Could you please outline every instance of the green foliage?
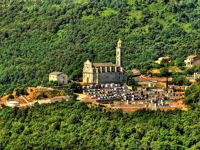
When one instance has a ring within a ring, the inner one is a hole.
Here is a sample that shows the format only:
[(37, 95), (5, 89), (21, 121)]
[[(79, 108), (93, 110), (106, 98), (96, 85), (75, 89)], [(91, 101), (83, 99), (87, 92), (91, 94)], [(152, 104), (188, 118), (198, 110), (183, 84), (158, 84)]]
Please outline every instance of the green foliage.
[(199, 85), (200, 81), (200, 78), (196, 78), (196, 81)]
[(189, 68), (184, 72), (189, 75), (193, 75), (195, 73), (200, 73), (200, 65), (196, 65), (191, 68)]
[(69, 96), (74, 94), (74, 91), (72, 89), (68, 88), (67, 88), (63, 90), (65, 91), (64, 92), (68, 95), (69, 95)]
[(163, 67), (165, 68), (161, 68), (160, 71), (160, 75), (158, 75), (162, 77), (166, 77), (170, 76), (169, 70), (168, 67)]
[(184, 60), (183, 58), (176, 58), (175, 61), (175, 66), (180, 67), (184, 66), (185, 65)]
[(199, 95), (200, 91), (200, 86), (198, 85), (194, 85), (192, 86), (185, 91), (185, 94), (186, 98), (185, 99), (185, 103), (192, 106), (193, 107), (195, 107), (200, 106), (200, 93)]
[[(17, 95), (26, 94), (26, 90), (17, 87), (35, 86), (48, 82), (48, 73), (55, 71), (59, 71), (67, 73), (72, 80), (81, 81), (81, 75), (84, 61), (89, 58), (94, 62), (115, 62), (115, 48), (117, 40), (121, 37), (125, 50), (125, 62), (126, 69), (139, 68), (142, 73), (153, 68), (159, 68), (160, 66), (152, 62), (162, 56), (171, 56), (177, 66), (182, 65), (180, 60), (176, 60), (176, 58), (184, 58), (189, 55), (194, 53), (194, 50), (200, 48), (199, 36), (200, 28), (199, 22), (200, 8), (200, 3), (194, 0), (185, 1), (153, 0), (100, 0), (96, 1), (88, 0), (39, 0), (35, 1), (31, 0), (13, 0), (15, 1), (2, 0), (0, 3), (0, 88), (1, 94), (11, 93), (13, 89), (17, 88)], [(103, 110), (102, 107), (91, 106), (91, 109), (85, 104), (76, 101), (76, 97), (72, 94), (79, 91), (79, 85), (72, 84), (66, 93), (71, 93), (70, 101), (52, 104), (42, 105), (36, 104), (33, 108), (15, 109), (5, 107), (0, 110), (0, 149), (186, 149), (190, 148), (195, 149), (199, 149), (199, 115), (200, 111), (199, 92), (199, 85), (193, 86), (186, 91), (186, 103), (194, 107), (193, 109), (186, 112), (176, 110), (164, 112), (158, 111), (148, 111), (142, 110), (131, 113), (122, 113), (121, 111)], [(179, 78), (175, 78), (173, 82), (179, 84), (189, 84), (183, 75)], [(199, 67), (193, 67), (184, 74), (192, 74), (199, 71)]]
[(133, 77), (134, 77), (132, 72), (131, 71), (127, 71), (127, 82), (126, 80), (127, 85), (130, 85), (128, 86), (133, 85), (134, 85), (135, 82), (134, 81)]
[(16, 90), (16, 94), (17, 96), (24, 95), (28, 95), (28, 93), (26, 89), (27, 88), (17, 88)]
[(59, 84), (52, 82), (49, 82), (45, 83), (46, 88), (47, 87), (56, 86)]
[(40, 93), (42, 94), (38, 95), (36, 99), (44, 99), (49, 97), (44, 93)]
[(68, 86), (68, 88), (72, 91), (77, 93), (81, 93), (82, 92), (80, 84), (75, 82), (71, 82)]
[(188, 111), (183, 111), (177, 110), (164, 112), (160, 111), (141, 110), (136, 112), (124, 113), (119, 110), (105, 110), (100, 106), (95, 106), (88, 107), (87, 104), (74, 101), (63, 101), (60, 103), (37, 105), (31, 108), (17, 109), (19, 108), (8, 108), (0, 109), (0, 145), (1, 149), (32, 149), (30, 148), (39, 149), (160, 149), (186, 149), (198, 147), (200, 138), (199, 134), (199, 124), (198, 126), (200, 109), (196, 108)]
[(89, 58), (94, 62), (115, 62), (115, 47), (118, 39), (121, 38), (125, 49), (125, 65), (127, 69), (137, 68), (144, 72), (153, 66), (148, 62), (152, 62), (161, 56), (170, 56), (174, 59), (181, 56), (183, 58), (194, 53), (194, 50), (200, 48), (199, 21), (199, 2), (193, 1), (184, 1), (136, 0), (100, 0), (96, 1), (88, 0), (39, 0), (35, 1), (31, 0), (25, 1), (19, 0), (12, 1), (4, 0), (0, 2), (0, 88), (1, 94), (8, 93), (15, 88), (23, 86), (36, 86), (48, 82), (48, 73), (55, 71), (61, 71), (67, 73), (72, 80), (81, 81), (83, 64), (84, 61)]
[(14, 99), (14, 96), (13, 95), (9, 95), (8, 98), (9, 99)]
[(180, 76), (175, 76), (170, 83), (170, 84), (179, 85), (180, 86), (185, 85), (189, 86), (191, 84), (187, 78), (186, 80), (186, 77), (182, 75), (178, 75)]
[(77, 97), (77, 95), (73, 94), (74, 95), (70, 95), (69, 100), (71, 102), (75, 102)]

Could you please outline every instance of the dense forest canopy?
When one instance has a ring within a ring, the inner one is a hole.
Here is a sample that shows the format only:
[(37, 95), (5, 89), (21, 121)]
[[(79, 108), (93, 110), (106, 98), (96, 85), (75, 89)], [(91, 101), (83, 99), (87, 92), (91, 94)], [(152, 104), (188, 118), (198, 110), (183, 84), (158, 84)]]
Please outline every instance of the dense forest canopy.
[(125, 63), (126, 69), (130, 69), (134, 67), (141, 69), (144, 65), (161, 56), (171, 56), (174, 60), (178, 57), (184, 58), (200, 48), (200, 35), (198, 34), (200, 30), (200, 2), (197, 0), (190, 0), (186, 1), (182, 0), (98, 0), (90, 0), (1, 0), (0, 5), (0, 89), (1, 93), (8, 92), (14, 88), (20, 86), (34, 86), (39, 85), (42, 81), (46, 82), (48, 79), (48, 74), (53, 71), (61, 71), (67, 73), (74, 80), (81, 80), (83, 63), (88, 58), (95, 62), (115, 62), (115, 47), (118, 39), (122, 38), (125, 49)]
[[(123, 43), (125, 50), (125, 65), (127, 70), (134, 68), (142, 69), (143, 67), (161, 56), (169, 56), (177, 62), (199, 50), (200, 46), (200, 1), (195, 0), (95, 0), (2, 0), (0, 2), (0, 93), (8, 92), (17, 87), (30, 86), (35, 86), (48, 81), (48, 74), (53, 71), (61, 71), (69, 74), (71, 79), (76, 80), (81, 80), (81, 76), (83, 63), (88, 58), (95, 62), (115, 62), (115, 47), (119, 38), (123, 39)], [(74, 96), (69, 102), (65, 102), (40, 105), (36, 104), (34, 107), (21, 109), (4, 107), (0, 111), (0, 149), (96, 149), (155, 149), (159, 150), (170, 149), (200, 149), (200, 118), (200, 80), (198, 79), (196, 84), (187, 89), (185, 93), (186, 97), (185, 102), (188, 105), (189, 111), (183, 111), (179, 110), (163, 112), (161, 111), (148, 111), (142, 110), (130, 113), (126, 113), (119, 110), (113, 110), (103, 109), (102, 106), (94, 107), (84, 103), (76, 102)], [(190, 69), (192, 74), (194, 70), (199, 70), (199, 66)]]
[(200, 136), (199, 132), (200, 128), (199, 121), (200, 123), (200, 109), (198, 108), (186, 112), (178, 110), (165, 112), (157, 111), (148, 111), (142, 110), (130, 113), (123, 113), (122, 111), (102, 110), (102, 107), (95, 107), (89, 108), (85, 103), (75, 102), (63, 102), (61, 103), (37, 105), (32, 108), (21, 109), (15, 108), (8, 108), (0, 109), (0, 149), (81, 149), (139, 149), (170, 150), (168, 149), (177, 150), (177, 149), (184, 150), (189, 148), (195, 150), (200, 148)]

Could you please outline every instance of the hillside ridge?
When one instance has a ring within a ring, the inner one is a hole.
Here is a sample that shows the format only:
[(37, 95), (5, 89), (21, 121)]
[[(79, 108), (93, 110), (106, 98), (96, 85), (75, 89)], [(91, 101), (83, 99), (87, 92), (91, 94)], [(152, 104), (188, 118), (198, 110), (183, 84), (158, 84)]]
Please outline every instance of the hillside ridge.
[(90, 59), (94, 62), (115, 62), (115, 44), (120, 37), (124, 41), (125, 49), (125, 63), (126, 69), (130, 69), (134, 68), (143, 69), (152, 61), (156, 60), (159, 56), (171, 56), (173, 60), (178, 57), (185, 57), (193, 53), (200, 48), (199, 23), (199, 4), (196, 0), (188, 1), (171, 1), (149, 0), (145, 1), (131, 0), (120, 0), (106, 1), (100, 0), (95, 2), (90, 0), (84, 1), (59, 0), (53, 1), (48, 0), (46, 1), (41, 0), (37, 1), (9, 1), (3, 0), (0, 5), (4, 6), (0, 10), (0, 88), (1, 94), (8, 93), (17, 87), (24, 86), (36, 86), (48, 81), (48, 74), (53, 71), (61, 71), (67, 73), (71, 79), (80, 81), (82, 76), (82, 71), (83, 63), (86, 59)]

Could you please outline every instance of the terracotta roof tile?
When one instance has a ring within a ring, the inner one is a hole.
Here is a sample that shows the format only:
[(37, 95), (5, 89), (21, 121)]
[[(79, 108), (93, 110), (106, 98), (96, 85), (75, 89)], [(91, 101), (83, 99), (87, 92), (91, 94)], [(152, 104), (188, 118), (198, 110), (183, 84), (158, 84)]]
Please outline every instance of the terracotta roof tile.
[(166, 59), (170, 59), (170, 57), (166, 56), (162, 57), (159, 58)]
[(190, 55), (192, 56), (188, 56), (188, 58), (196, 58), (198, 56), (196, 56)]

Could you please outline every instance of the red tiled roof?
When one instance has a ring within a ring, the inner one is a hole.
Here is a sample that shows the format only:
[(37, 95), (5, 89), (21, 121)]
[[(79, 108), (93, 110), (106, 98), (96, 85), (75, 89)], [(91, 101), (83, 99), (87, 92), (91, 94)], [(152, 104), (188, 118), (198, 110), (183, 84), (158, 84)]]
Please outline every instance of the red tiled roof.
[(170, 57), (166, 56), (162, 57), (159, 57), (165, 59), (170, 59)]
[(198, 56), (196, 56), (190, 55), (192, 56), (188, 56), (188, 58), (196, 58)]

